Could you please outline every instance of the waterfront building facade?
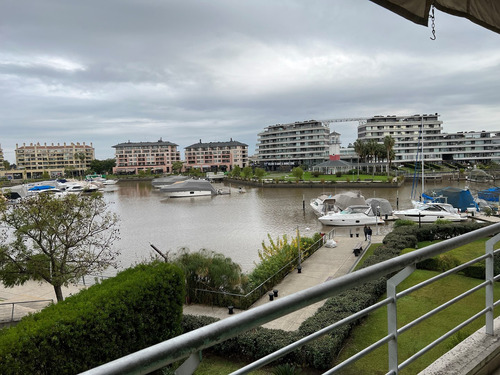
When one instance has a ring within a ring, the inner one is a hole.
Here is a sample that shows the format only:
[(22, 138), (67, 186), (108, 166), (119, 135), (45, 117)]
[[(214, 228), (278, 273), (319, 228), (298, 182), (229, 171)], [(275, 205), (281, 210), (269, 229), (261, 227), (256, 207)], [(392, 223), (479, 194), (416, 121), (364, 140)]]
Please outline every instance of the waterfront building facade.
[[(384, 136), (391, 136), (395, 141), (394, 149), (395, 154), (394, 165), (400, 165), (408, 162), (412, 163), (423, 158), (425, 163), (454, 163), (471, 164), (495, 162), (500, 162), (500, 131), (476, 131), (452, 133), (443, 133), (442, 121), (438, 120), (440, 115), (436, 114), (419, 114), (408, 116), (374, 116), (358, 126), (358, 139), (364, 141), (375, 140), (379, 143), (383, 143)], [(346, 153), (342, 156), (343, 160), (352, 160), (358, 156)]]
[(115, 150), (116, 165), (113, 169), (113, 174), (136, 174), (140, 171), (150, 171), (153, 173), (172, 173), (172, 164), (175, 162), (180, 162), (180, 153), (177, 149), (178, 145), (161, 139), (156, 142), (130, 142), (122, 143), (112, 146)]
[(258, 134), (258, 142), (256, 148), (256, 158), (259, 165), (266, 170), (290, 170), (301, 165), (310, 168), (329, 159), (330, 146), (336, 146), (329, 142), (336, 142), (330, 139), (330, 130), (328, 125), (320, 121), (311, 120), (286, 124), (280, 124), (269, 126), (262, 132)]
[(27, 178), (40, 178), (47, 172), (51, 178), (70, 175), (76, 176), (85, 174), (85, 171), (89, 169), (91, 161), (95, 159), (95, 152), (92, 143), (89, 145), (77, 142), (78, 143), (49, 144), (51, 145), (37, 143), (24, 144), (20, 147), (17, 143), (15, 153), (17, 169), (23, 172)]
[(248, 166), (248, 145), (231, 139), (229, 142), (214, 142), (204, 143), (200, 140), (198, 143), (185, 147), (185, 168), (192, 168), (199, 169), (204, 172), (213, 171), (228, 171), (232, 170), (233, 166), (238, 166), (241, 168)]

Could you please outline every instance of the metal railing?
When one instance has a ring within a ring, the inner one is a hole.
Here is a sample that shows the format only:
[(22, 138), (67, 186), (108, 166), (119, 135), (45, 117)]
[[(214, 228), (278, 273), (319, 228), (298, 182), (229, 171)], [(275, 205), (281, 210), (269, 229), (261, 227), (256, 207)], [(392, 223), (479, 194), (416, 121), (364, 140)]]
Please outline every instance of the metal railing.
[[(145, 374), (166, 366), (172, 363), (189, 357), (178, 373), (186, 374), (193, 372), (200, 360), (201, 351), (240, 334), (310, 305), (372, 280), (397, 273), (387, 281), (387, 297), (371, 306), (295, 342), (234, 372), (233, 374), (246, 374), (275, 360), (345, 324), (352, 322), (383, 306), (387, 306), (388, 320), (388, 331), (386, 336), (372, 344), (344, 362), (329, 370), (324, 374), (332, 374), (386, 343), (388, 344), (389, 358), (388, 373), (395, 374), (426, 352), (474, 320), (485, 315), (486, 334), (493, 334), (493, 308), (500, 303), (493, 301), (493, 284), (499, 277), (494, 277), (493, 258), (494, 254), (493, 245), (500, 240), (500, 223), (464, 234), (382, 262), (285, 297), (270, 303), (253, 308), (209, 325), (173, 338), (90, 370), (84, 373), (88, 375), (107, 374)], [(483, 283), (442, 305), (401, 328), (397, 329), (397, 300), (402, 297), (422, 287), (485, 259), (486, 278)], [(402, 363), (398, 363), (398, 335), (480, 288), (486, 288), (486, 299), (485, 308), (464, 322), (422, 349)], [(395, 287), (413, 272), (417, 263), (464, 245), (491, 236), (495, 236), (487, 241), (485, 255), (475, 259), (397, 294)]]
[[(19, 320), (30, 313), (38, 311), (50, 304), (53, 303), (53, 299), (46, 299), (44, 300), (23, 301), (17, 302), (8, 302), (0, 303), (0, 323), (10, 323)], [(16, 306), (18, 308), (16, 311)]]

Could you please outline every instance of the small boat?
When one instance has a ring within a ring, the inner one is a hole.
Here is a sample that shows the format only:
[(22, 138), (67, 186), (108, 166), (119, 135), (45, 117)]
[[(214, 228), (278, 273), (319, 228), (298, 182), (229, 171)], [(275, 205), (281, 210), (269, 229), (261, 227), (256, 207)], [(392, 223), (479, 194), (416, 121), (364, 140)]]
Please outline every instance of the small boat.
[(458, 212), (451, 204), (441, 203), (430, 203), (414, 202), (414, 208), (405, 210), (396, 211), (392, 214), (400, 219), (409, 220), (422, 223), (432, 223), (438, 220), (446, 220), (456, 222), (466, 220), (466, 218), (462, 217)]
[(160, 187), (160, 192), (166, 193), (168, 197), (173, 198), (188, 197), (209, 196), (218, 195), (219, 193), (212, 185), (209, 181), (203, 180), (199, 180), (189, 179), (191, 180), (181, 181)]
[(314, 213), (318, 216), (322, 216), (326, 214), (327, 212), (331, 211), (335, 211), (335, 200), (331, 194), (323, 194), (319, 196), (310, 200), (310, 207), (312, 208)]
[(348, 226), (371, 225), (384, 224), (384, 222), (381, 218), (376, 216), (371, 206), (367, 205), (354, 205), (348, 207), (340, 212), (330, 212), (325, 215), (320, 217), (319, 220), (323, 225), (336, 226)]

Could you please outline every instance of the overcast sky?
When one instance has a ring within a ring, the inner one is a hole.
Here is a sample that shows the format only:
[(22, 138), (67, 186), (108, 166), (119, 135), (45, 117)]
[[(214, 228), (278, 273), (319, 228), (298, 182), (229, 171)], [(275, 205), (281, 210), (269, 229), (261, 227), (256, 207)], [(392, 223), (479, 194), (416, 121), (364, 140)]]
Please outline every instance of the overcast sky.
[[(500, 36), (463, 19), (436, 11), (436, 40), (431, 40), (431, 29), (413, 23), (367, 0), (196, 0), (93, 0), (77, 1), (55, 0), (0, 0), (0, 144), (6, 159), (14, 164), (16, 144), (78, 142), (93, 143), (97, 159), (114, 158), (113, 145), (124, 142), (156, 141), (161, 138), (179, 145), (180, 152), (193, 143), (236, 140), (248, 144), (250, 156), (254, 153), (258, 133), (270, 125), (304, 120), (432, 113), (440, 113), (445, 132), (476, 130), (500, 130)], [(330, 128), (340, 133), (343, 147), (357, 138), (357, 123), (333, 123)]]

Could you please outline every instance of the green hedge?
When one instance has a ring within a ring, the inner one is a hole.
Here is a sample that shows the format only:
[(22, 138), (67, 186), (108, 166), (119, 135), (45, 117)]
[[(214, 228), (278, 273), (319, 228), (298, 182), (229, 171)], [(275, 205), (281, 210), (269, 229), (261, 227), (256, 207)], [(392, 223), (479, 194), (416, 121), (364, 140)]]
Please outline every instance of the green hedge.
[(182, 308), (184, 300), (184, 275), (178, 267), (165, 263), (156, 262), (148, 265), (140, 265), (119, 273), (116, 277), (108, 279), (37, 313), (24, 318), (14, 327), (0, 331), (0, 374), (74, 374), (97, 366), (175, 336), (181, 332)]
[[(314, 315), (303, 322), (297, 331), (291, 332), (258, 328), (217, 345), (212, 350), (221, 355), (228, 357), (236, 356), (248, 360), (256, 360), (262, 356), (280, 348), (307, 335), (311, 334), (375, 303), (386, 291), (386, 277), (381, 277), (328, 299), (322, 307)], [(376, 249), (373, 254), (364, 261), (363, 268), (392, 258), (399, 255), (404, 248), (415, 247), (418, 242), (449, 238), (464, 233), (481, 228), (485, 224), (472, 223), (436, 224), (425, 225), (420, 228), (415, 225), (397, 227), (383, 239), (383, 244)], [(357, 322), (343, 326), (293, 352), (279, 362), (292, 363), (321, 370), (330, 369), (334, 360), (342, 348), (352, 329)], [(191, 316), (186, 318), (183, 324), (186, 331), (192, 330), (215, 321), (215, 319)]]

